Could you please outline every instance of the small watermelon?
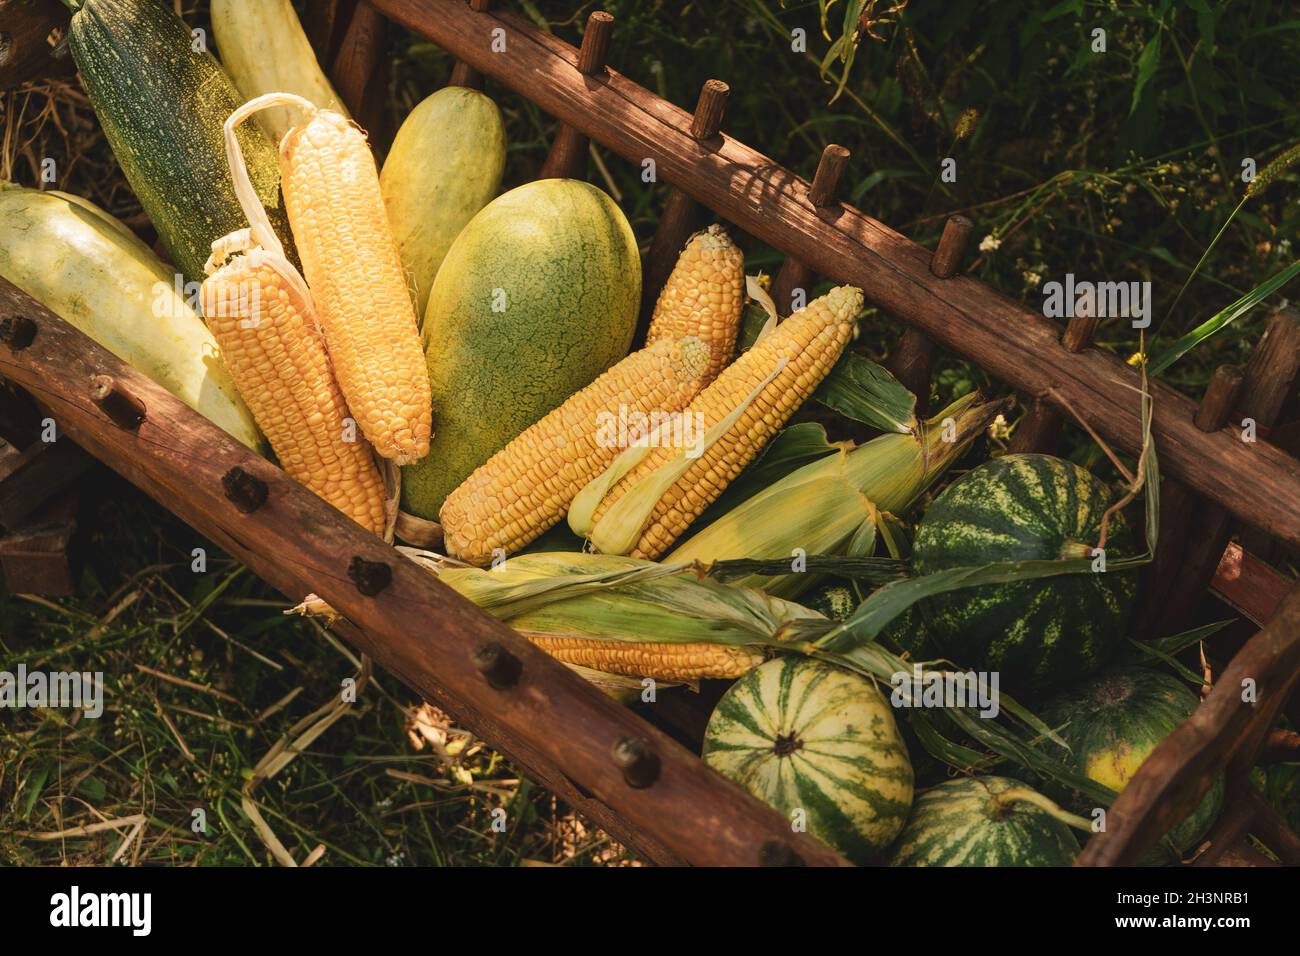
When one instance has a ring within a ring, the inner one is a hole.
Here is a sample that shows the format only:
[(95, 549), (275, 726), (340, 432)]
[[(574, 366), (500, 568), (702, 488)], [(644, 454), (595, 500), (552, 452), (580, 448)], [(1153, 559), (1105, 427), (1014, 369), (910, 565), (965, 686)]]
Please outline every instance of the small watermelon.
[(1080, 849), (1071, 827), (1032, 802), (1016, 799), (1017, 794), (1039, 795), (1026, 785), (1010, 778), (990, 776), (949, 780), (919, 795), (904, 829), (892, 851), (890, 866), (941, 867), (990, 866), (1070, 866)]
[(859, 602), (851, 586), (847, 584), (836, 581), (822, 585), (815, 590), (797, 599), (806, 606), (821, 613), (832, 620), (843, 620), (855, 611)]
[[(1026, 697), (1047, 692), (1098, 669), (1122, 641), (1137, 589), (1134, 573), (1092, 572), (956, 590), (924, 601), (919, 606), (930, 637), (944, 654), (966, 666), (1000, 671), (1003, 688)], [(1048, 455), (1008, 455), (979, 466), (948, 487), (927, 510), (915, 540), (914, 567), (917, 575), (998, 561), (1087, 557), (1099, 539), (1101, 517), (1113, 500), (1108, 486), (1074, 464)], [(1109, 519), (1107, 559), (1134, 554), (1132, 536), (1118, 512)]]
[(903, 826), (913, 795), (913, 771), (889, 705), (870, 680), (804, 657), (788, 656), (771, 660), (750, 672), (727, 691), (712, 714), (705, 733), (703, 757), (709, 765), (734, 781), (855, 862), (868, 862), (891, 842)]
[[(1044, 704), (1039, 715), (1069, 745), (1074, 765), (1089, 778), (1120, 792), (1160, 741), (1186, 720), (1198, 704), (1197, 696), (1182, 681), (1167, 673), (1147, 668), (1133, 667), (1109, 670), (1056, 697)], [(1191, 849), (1208, 830), (1222, 805), (1224, 782), (1220, 778), (1190, 816), (1168, 833), (1170, 839), (1180, 852)], [(1094, 806), (1083, 798), (1062, 796), (1070, 800), (1080, 814), (1088, 817)], [(1166, 863), (1169, 852), (1159, 847), (1147, 863)]]

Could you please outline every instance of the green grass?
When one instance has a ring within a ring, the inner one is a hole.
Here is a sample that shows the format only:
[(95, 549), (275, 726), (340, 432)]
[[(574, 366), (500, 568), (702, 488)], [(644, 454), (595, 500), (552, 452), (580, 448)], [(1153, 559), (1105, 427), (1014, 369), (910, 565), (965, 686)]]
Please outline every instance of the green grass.
[[(962, 210), (978, 221), (975, 275), (1036, 309), (1040, 283), (1065, 276), (1153, 282), (1158, 352), (1294, 261), (1297, 242), (1296, 170), (1280, 162), (1244, 205), (1240, 163), (1249, 156), (1260, 172), (1300, 142), (1293, 73), (1300, 56), (1300, 22), (1262, 0), (958, 4), (916, 0), (858, 39), (851, 64), (820, 63), (860, 0), (832, 5), (825, 39), (817, 0), (728, 0), (722, 3), (609, 0), (617, 22), (609, 63), (638, 82), (689, 110), (704, 80), (717, 76), (732, 85), (723, 129), (808, 177), (825, 145), (838, 142), (853, 151), (842, 193), (855, 205), (921, 243), (935, 242), (946, 215)], [(90, 561), (75, 599), (46, 602), (0, 596), (0, 666), (104, 671), (107, 709), (102, 719), (73, 721), (65, 711), (19, 711), (0, 719), (0, 863), (162, 862), (207, 865), (267, 864), (273, 855), (240, 805), (258, 762), (310, 715), (334, 702), (359, 665), (349, 650), (308, 622), (281, 615), (287, 602), (125, 484), (117, 479), (98, 487), (83, 512)], [(625, 862), (627, 856), (445, 718), (417, 749), (408, 728), (419, 701), (390, 675), (379, 672), (340, 718), (251, 796), (268, 827), (299, 863), (324, 847), (320, 863), (389, 865)], [(139, 227), (145, 225), (74, 81), (34, 85), (0, 97), (0, 175), (32, 185), (46, 156), (59, 163), (59, 188), (87, 196)], [(1286, 287), (1181, 358), (1162, 378), (1195, 397), (1216, 365), (1244, 360)], [(489, 83), (505, 114), (510, 141), (506, 187), (533, 179), (546, 154), (555, 124), (531, 104)], [(450, 58), (416, 38), (393, 31), (393, 119), (446, 80)], [(641, 183), (638, 168), (597, 147), (591, 178), (618, 196), (642, 243), (652, 236), (665, 189)], [(573, 42), (595, 3), (535, 4), (503, 0)], [(942, 355), (934, 379), (939, 402), (993, 382), (956, 356)], [(872, 311), (856, 346), (878, 360), (899, 340), (900, 322)], [(1108, 321), (1098, 332), (1098, 344), (1126, 356), (1137, 346), (1128, 325)], [(776, 271), (780, 255), (742, 236), (750, 270)], [(75, 828), (139, 815), (145, 824), (127, 841), (132, 825), (79, 836)], [(1082, 432), (1070, 430), (1068, 454), (1083, 462), (1099, 457)], [(190, 571), (191, 548), (208, 546), (207, 573)], [(957, 182), (939, 180), (944, 157), (957, 159)], [(807, 53), (791, 51), (791, 30), (806, 30)], [(185, 3), (189, 23), (202, 25), (205, 4)], [(1107, 53), (1089, 49), (1095, 28), (1106, 30)], [(491, 830), (496, 808), (506, 810), (507, 833)], [(206, 812), (207, 833), (191, 830), (196, 808)]]

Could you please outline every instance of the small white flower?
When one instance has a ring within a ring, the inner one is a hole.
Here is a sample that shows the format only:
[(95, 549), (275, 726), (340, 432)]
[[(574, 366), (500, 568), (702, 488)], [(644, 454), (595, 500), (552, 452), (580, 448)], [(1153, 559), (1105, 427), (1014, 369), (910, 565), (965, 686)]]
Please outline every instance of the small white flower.
[(999, 248), (1001, 243), (999, 239), (992, 234), (989, 234), (982, 239), (979, 245), (979, 251), (984, 252), (994, 251)]
[(1037, 271), (1027, 270), (1023, 274), (1023, 279), (1027, 286), (1031, 287), (1035, 287), (1041, 284), (1042, 277)]

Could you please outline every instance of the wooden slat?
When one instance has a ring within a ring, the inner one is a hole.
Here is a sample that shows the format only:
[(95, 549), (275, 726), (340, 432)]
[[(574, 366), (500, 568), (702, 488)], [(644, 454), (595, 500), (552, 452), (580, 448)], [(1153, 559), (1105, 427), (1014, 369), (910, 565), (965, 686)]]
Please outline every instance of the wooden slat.
[(380, 154), (386, 150), (390, 140), (386, 114), (386, 102), (388, 94), (388, 62), (386, 45), (387, 23), (367, 1), (357, 3), (330, 71), (330, 76), (335, 89), (354, 119), (367, 133), (369, 142)]
[[(1243, 779), (1285, 699), (1300, 677), (1300, 585), (1294, 586), (1269, 625), (1248, 642), (1216, 680), (1212, 690), (1187, 721), (1159, 743), (1121, 793), (1107, 815), (1107, 829), (1089, 839), (1076, 865), (1084, 866), (1136, 865), (1169, 829), (1187, 816), (1226, 769), (1237, 786)], [(1246, 686), (1254, 687), (1254, 698), (1243, 700)], [(1235, 842), (1226, 831), (1218, 842)]]
[(1270, 621), (1294, 582), (1271, 566), (1246, 552), (1237, 543), (1229, 543), (1222, 556), (1210, 586), (1216, 595), (1257, 626), (1263, 626)]
[[(689, 135), (690, 116), (613, 70), (599, 83), (575, 83), (573, 69), (560, 69), (557, 59), (576, 67), (577, 51), (513, 13), (475, 14), (457, 0), (373, 0), (376, 9), (430, 40), (630, 161), (654, 158), (660, 176), (744, 230), (835, 281), (859, 285), (870, 300), (1017, 389), (1057, 405), (1067, 403), (1118, 448), (1132, 455), (1141, 444), (1138, 373), (1116, 357), (1091, 348), (1075, 355), (1060, 344), (1061, 326), (966, 275), (941, 280), (930, 273), (928, 252), (886, 226), (847, 206), (818, 211), (808, 202), (808, 183), (757, 151), (723, 135), (719, 145), (705, 148)], [(1259, 522), (1287, 541), (1300, 544), (1300, 462), (1266, 443), (1244, 444), (1228, 429), (1204, 436), (1192, 425), (1193, 402), (1161, 383), (1153, 386), (1155, 435), (1163, 469), (1243, 518)], [(506, 31), (509, 56), (491, 53), (488, 30), (498, 26)]]
[[(356, 646), (426, 699), (449, 702), (451, 712), (490, 743), (516, 755), (525, 771), (542, 780), (571, 782), (571, 788), (610, 808), (599, 820), (616, 839), (644, 848), (661, 846), (672, 855), (658, 861), (714, 865), (756, 865), (770, 840), (788, 847), (810, 865), (843, 865), (843, 859), (806, 834), (792, 832), (786, 819), (712, 771), (693, 754), (553, 660), (308, 491), (6, 281), (0, 279), (0, 320), (21, 314), (35, 321), (39, 330), (30, 345), (17, 349), (0, 343), (0, 375), (24, 387), (54, 417), (65, 434), (213, 540), (285, 594), (296, 597), (314, 591), (356, 626), (351, 632)], [(623, 737), (643, 738), (658, 755), (662, 769), (654, 785), (637, 789), (627, 783), (610, 750)], [(92, 401), (88, 383), (105, 374), (148, 411), (134, 431), (114, 425)], [(472, 658), (473, 650), (494, 641), (522, 664), (517, 685), (505, 690), (492, 690)], [(237, 469), (265, 492), (265, 502), (246, 515), (225, 495), (222, 481)], [(357, 583), (358, 562), (387, 566), (388, 584), (369, 597)]]

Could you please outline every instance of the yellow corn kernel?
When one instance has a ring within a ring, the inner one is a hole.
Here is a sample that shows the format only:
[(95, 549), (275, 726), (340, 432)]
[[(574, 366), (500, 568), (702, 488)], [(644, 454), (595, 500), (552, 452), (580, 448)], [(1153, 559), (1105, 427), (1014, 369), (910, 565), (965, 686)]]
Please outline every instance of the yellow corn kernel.
[(679, 412), (702, 388), (710, 354), (706, 344), (690, 336), (677, 339), (664, 339), (623, 359), (514, 439), (470, 475), (445, 501), (439, 515), (448, 554), (475, 565), (487, 565), (498, 547), (507, 553), (520, 549), (558, 522), (577, 492), (611, 463), (622, 448), (618, 431), (622, 420), (635, 429), (638, 418)]
[(342, 115), (322, 109), (286, 135), (280, 147), (283, 194), (295, 242), (318, 313), (337, 380), (360, 429), (381, 456), (405, 465), (427, 455), (431, 433), (431, 392), (413, 304), (383, 204), (374, 158), (363, 134)]
[(750, 647), (709, 643), (631, 642), (532, 634), (521, 631), (531, 642), (559, 661), (613, 674), (666, 681), (688, 682), (703, 679), (740, 677), (764, 661), (764, 654)]
[[(686, 414), (702, 413), (706, 429), (713, 429), (786, 360), (724, 435), (698, 457), (653, 505), (634, 545), (628, 552), (630, 556), (654, 560), (664, 553), (700, 513), (717, 497), (809, 397), (840, 356), (852, 336), (854, 319), (862, 303), (862, 293), (854, 287), (840, 286), (787, 318), (736, 360), (687, 407)], [(654, 448), (603, 497), (592, 518), (593, 542), (599, 547), (599, 525), (602, 517), (625, 493), (676, 456), (675, 448)]]
[(714, 224), (689, 239), (657, 300), (647, 335), (647, 345), (662, 339), (693, 335), (698, 337), (709, 347), (711, 355), (705, 383), (712, 382), (733, 357), (744, 304), (744, 256), (720, 225)]
[(201, 310), (237, 388), (275, 452), (285, 472), (370, 531), (381, 535), (385, 527), (385, 487), (366, 440), (345, 423), (349, 412), (332, 373), (329, 360), (312, 315), (311, 303), (260, 256), (240, 255), (207, 277), (200, 289)]

